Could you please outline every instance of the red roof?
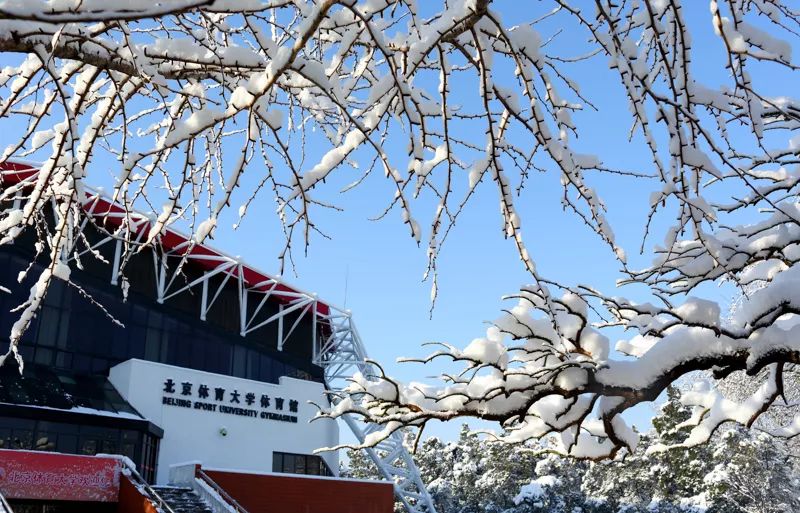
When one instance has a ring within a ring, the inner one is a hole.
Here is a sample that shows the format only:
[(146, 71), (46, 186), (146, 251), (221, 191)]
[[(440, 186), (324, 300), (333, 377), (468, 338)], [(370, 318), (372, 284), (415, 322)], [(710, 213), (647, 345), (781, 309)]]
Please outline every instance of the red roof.
[[(216, 268), (221, 261), (232, 259), (228, 255), (205, 244), (198, 244), (189, 237), (167, 226), (159, 238), (162, 246), (173, 251), (173, 256), (212, 257), (200, 259), (192, 259), (193, 263), (208, 270)], [(225, 271), (238, 278), (240, 267), (246, 286), (264, 290), (272, 289), (277, 292), (308, 294), (289, 286), (253, 267), (243, 264)], [(99, 194), (88, 194), (82, 206), (94, 216), (104, 218), (104, 223), (113, 226), (119, 226), (126, 212), (124, 208)], [(15, 184), (25, 181), (30, 181), (32, 185), (38, 170), (34, 165), (16, 162), (0, 163), (0, 186)], [(137, 229), (141, 232), (148, 232), (151, 222), (144, 214), (137, 214), (141, 221)], [(328, 315), (330, 311), (329, 305), (317, 300), (317, 312), (322, 315)], [(263, 283), (272, 280), (278, 281), (277, 287), (270, 283)]]

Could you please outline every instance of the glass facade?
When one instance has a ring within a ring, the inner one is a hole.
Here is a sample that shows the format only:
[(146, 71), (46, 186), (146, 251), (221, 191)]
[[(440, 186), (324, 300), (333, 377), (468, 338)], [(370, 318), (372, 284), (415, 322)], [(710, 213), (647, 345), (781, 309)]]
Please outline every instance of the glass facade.
[(33, 406), (43, 406), (48, 408), (65, 410), (86, 409), (96, 410), (115, 415), (121, 414), (131, 418), (140, 418), (138, 414), (121, 396), (105, 376), (75, 373), (65, 370), (34, 363), (26, 364), (24, 372), (20, 374), (15, 362), (11, 361), (0, 367), (0, 403)]
[[(309, 356), (305, 358), (271, 349), (264, 343), (246, 338), (199, 320), (199, 313), (188, 314), (136, 294), (123, 301), (119, 290), (100, 283), (85, 273), (74, 273), (73, 277), (81, 290), (57, 280), (53, 282), (40, 311), (21, 341), (20, 350), (25, 360), (58, 369), (68, 369), (74, 372), (106, 375), (111, 367), (131, 358), (136, 358), (260, 381), (276, 383), (281, 375), (316, 381), (322, 381), (322, 369), (310, 363), (311, 335), (307, 333), (306, 340), (301, 342), (309, 346)], [(0, 340), (6, 339), (17, 316), (9, 311), (27, 299), (32, 280), (38, 275), (39, 269), (34, 269), (23, 283), (14, 287), (11, 294), (0, 293)], [(15, 284), (17, 275), (27, 267), (30, 259), (0, 247), (0, 284)], [(86, 294), (105, 308), (105, 312), (86, 298)]]

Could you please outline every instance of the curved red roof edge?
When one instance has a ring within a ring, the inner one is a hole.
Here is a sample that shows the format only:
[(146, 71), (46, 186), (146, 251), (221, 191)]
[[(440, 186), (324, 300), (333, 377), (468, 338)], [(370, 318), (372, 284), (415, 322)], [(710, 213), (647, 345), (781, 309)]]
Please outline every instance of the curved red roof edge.
[[(193, 256), (210, 256), (222, 259), (231, 257), (205, 244), (194, 243), (191, 238), (167, 226), (160, 238), (162, 246), (172, 249), (184, 250), (184, 254), (176, 251), (175, 256), (185, 256), (187, 251)], [(0, 164), (0, 188), (6, 184), (13, 185), (25, 181), (33, 181), (39, 169), (35, 165), (19, 162), (6, 161)], [(258, 287), (266, 291), (271, 285), (258, 285), (269, 280), (278, 280), (276, 291), (311, 295), (308, 293), (294, 288), (255, 268), (242, 263), (242, 271), (244, 282), (252, 288)], [(84, 202), (84, 209), (90, 209), (93, 216), (100, 217), (107, 214), (124, 213), (125, 209), (121, 205), (117, 204), (97, 193), (97, 198), (93, 195), (87, 197), (88, 201)], [(195, 259), (193, 263), (208, 270), (212, 269), (217, 266), (210, 260)], [(321, 315), (328, 315), (331, 309), (329, 305), (317, 299), (317, 312)], [(108, 217), (104, 222), (112, 226), (121, 224), (121, 219), (117, 217)], [(238, 277), (238, 268), (234, 268), (230, 271), (233, 276)], [(143, 218), (148, 218), (144, 214), (136, 213)], [(142, 230), (147, 228), (143, 225)]]

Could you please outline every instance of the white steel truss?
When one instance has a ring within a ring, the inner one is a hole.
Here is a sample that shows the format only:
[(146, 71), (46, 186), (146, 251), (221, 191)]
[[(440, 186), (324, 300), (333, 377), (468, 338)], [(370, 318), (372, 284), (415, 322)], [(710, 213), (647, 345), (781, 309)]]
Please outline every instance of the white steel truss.
[[(350, 377), (359, 372), (366, 377), (378, 375), (378, 369), (368, 361), (365, 348), (349, 311), (332, 308), (328, 316), (324, 316), (324, 320), (331, 329), (329, 335), (320, 340), (320, 347), (315, 350), (315, 363), (324, 368), (326, 385), (330, 390), (337, 391), (345, 387)], [(396, 430), (389, 438), (370, 448), (364, 449), (379, 471), (383, 478), (394, 483), (395, 495), (409, 513), (435, 513), (433, 502), (422, 480), (418, 469), (411, 455), (404, 446), (402, 433)], [(367, 435), (382, 428), (380, 425), (359, 422), (352, 415), (344, 415), (343, 419), (354, 434), (359, 442), (363, 443)]]
[[(180, 294), (199, 291), (201, 299), (199, 317), (203, 321), (227, 284), (235, 282), (238, 293), (239, 331), (241, 336), (273, 323), (277, 324), (277, 349), (282, 352), (286, 342), (302, 320), (310, 318), (312, 325), (313, 363), (323, 368), (326, 388), (333, 392), (340, 392), (352, 375), (359, 371), (365, 376), (377, 375), (374, 365), (368, 362), (365, 348), (349, 312), (320, 301), (315, 294), (301, 291), (275, 277), (270, 277), (245, 263), (240, 259), (200, 244), (170, 227), (157, 236), (147, 251), (151, 251), (156, 279), (155, 290), (157, 301), (162, 304)], [(64, 259), (74, 260), (91, 253), (98, 255), (101, 246), (113, 246), (110, 282), (119, 286), (123, 268), (122, 251), (125, 241), (140, 243), (145, 239), (153, 222), (151, 218), (114, 204), (100, 192), (86, 187), (82, 204), (87, 215), (79, 228), (82, 233), (91, 218), (100, 225), (112, 226), (108, 234), (88, 247), (85, 238), (75, 237), (70, 250), (63, 255)], [(436, 513), (432, 500), (426, 489), (411, 455), (404, 447), (401, 432), (395, 432), (391, 437), (372, 448), (365, 449), (383, 478), (392, 482), (397, 500), (401, 502), (409, 513)], [(348, 415), (343, 418), (359, 442), (381, 426), (361, 423)], [(206, 270), (202, 275), (189, 281), (182, 271), (190, 261)], [(270, 299), (279, 304), (278, 312), (268, 316), (265, 306)], [(287, 320), (293, 323), (286, 332), (284, 324)], [(24, 179), (35, 182), (35, 174)]]

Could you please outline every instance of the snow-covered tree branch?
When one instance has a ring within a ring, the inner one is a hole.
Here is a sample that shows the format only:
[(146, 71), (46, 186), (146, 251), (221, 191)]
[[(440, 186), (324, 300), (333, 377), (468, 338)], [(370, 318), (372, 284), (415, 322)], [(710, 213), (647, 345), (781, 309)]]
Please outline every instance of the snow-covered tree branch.
[[(255, 201), (274, 200), (287, 237), (280, 261), (290, 260), (294, 243), (307, 245), (314, 233), (323, 233), (314, 216), (322, 209), (340, 208), (322, 199), (326, 180), (359, 168), (353, 188), (371, 174), (383, 174), (394, 191), (384, 201), (386, 212), (398, 210), (412, 237), (427, 247), (429, 277), (436, 298), (438, 253), (480, 185), (497, 189), (503, 234), (512, 241), (532, 281), (486, 335), (460, 350), (448, 345), (424, 361), (445, 358), (466, 364), (461, 375), (445, 375), (444, 386), (405, 385), (385, 376), (359, 376), (330, 415), (352, 413), (386, 426), (369, 443), (403, 426), (468, 415), (502, 422), (511, 440), (560, 434), (564, 452), (598, 459), (635, 446), (637, 437), (620, 415), (631, 407), (654, 399), (673, 381), (693, 370), (713, 370), (719, 380), (739, 371), (766, 379), (752, 397), (737, 405), (710, 389), (685, 394), (684, 400), (696, 409), (688, 445), (706, 440), (722, 422), (751, 424), (782, 397), (785, 365), (800, 362), (798, 331), (800, 234), (797, 194), (800, 106), (790, 88), (780, 95), (766, 93), (757, 77), (765, 68), (796, 76), (792, 55), (800, 29), (800, 12), (792, 3), (775, 0), (710, 0), (703, 25), (716, 33), (716, 62), (722, 72), (711, 80), (701, 72), (684, 3), (678, 0), (643, 0), (632, 2), (551, 0), (523, 5), (479, 0), (434, 3), (405, 0), (166, 0), (161, 2), (120, 0), (0, 0), (0, 49), (10, 64), (0, 72), (0, 117), (20, 127), (0, 156), (0, 165), (27, 158), (42, 162), (34, 180), (4, 184), (0, 196), (0, 244), (12, 244), (25, 229), (36, 229), (49, 266), (36, 283), (10, 336), (12, 354), (53, 279), (69, 279), (68, 257), (86, 246), (79, 233), (84, 222), (93, 222), (76, 199), (98, 169), (113, 172), (113, 199), (129, 209), (149, 210), (155, 218), (146, 237), (137, 242), (126, 222), (109, 234), (124, 241), (126, 256), (140, 250), (172, 223), (187, 223), (199, 244), (212, 235), (225, 209), (238, 200), (237, 186), (247, 186), (238, 217)], [(646, 285), (654, 300), (643, 305), (584, 285), (556, 283), (540, 273), (525, 243), (518, 206), (535, 172), (556, 173), (563, 189), (563, 202), (618, 258), (623, 284)], [(629, 115), (631, 144), (643, 146), (652, 164), (646, 169), (612, 169), (598, 156), (581, 153), (579, 111), (597, 109), (590, 85), (570, 76), (573, 63), (587, 63), (611, 71), (630, 111), (598, 113), (617, 120)], [(639, 251), (653, 256), (651, 267), (633, 271), (607, 217), (607, 204), (586, 177), (611, 172), (652, 190)], [(718, 303), (698, 297), (704, 285), (724, 280), (761, 287), (747, 295), (731, 321), (722, 320)], [(553, 44), (564, 32), (581, 43), (579, 53)], [(433, 213), (420, 218), (415, 208), (423, 198), (433, 198)], [(800, 419), (773, 430), (788, 437), (800, 433)], [(612, 346), (608, 333), (622, 329), (630, 335)]]
[[(493, 442), (463, 426), (459, 438), (448, 442), (431, 436), (420, 443), (415, 457), (438, 511), (468, 513), (714, 513), (782, 513), (800, 508), (797, 496), (797, 461), (791, 457), (784, 440), (743, 428), (724, 428), (706, 445), (651, 454), (644, 450), (613, 461), (590, 462), (563, 457), (546, 452), (547, 445), (533, 440), (514, 445)], [(685, 434), (677, 425), (689, 416), (688, 409), (679, 403), (674, 389), (668, 389), (668, 398), (653, 418), (653, 429), (641, 434), (640, 447), (648, 448), (660, 443), (680, 440)], [(378, 472), (364, 452), (348, 451), (347, 477), (378, 479)]]

